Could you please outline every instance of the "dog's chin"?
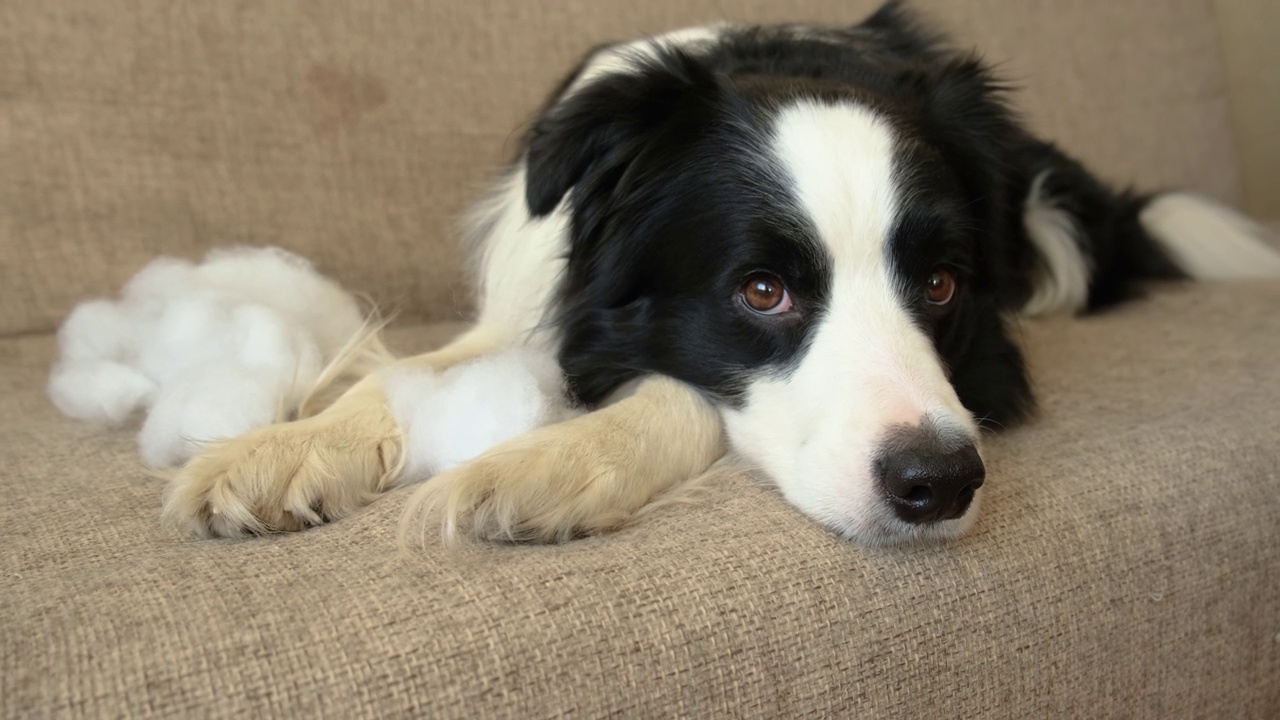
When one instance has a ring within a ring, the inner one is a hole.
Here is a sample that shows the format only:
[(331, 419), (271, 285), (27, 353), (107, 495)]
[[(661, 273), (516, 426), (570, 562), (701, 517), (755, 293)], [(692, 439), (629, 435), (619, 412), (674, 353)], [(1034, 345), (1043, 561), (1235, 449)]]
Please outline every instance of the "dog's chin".
[(954, 541), (969, 533), (977, 522), (983, 493), (979, 489), (965, 514), (958, 518), (921, 524), (909, 523), (899, 519), (887, 505), (881, 505), (853, 516), (840, 518), (827, 517), (815, 519), (842, 538), (867, 547), (907, 547), (936, 545)]

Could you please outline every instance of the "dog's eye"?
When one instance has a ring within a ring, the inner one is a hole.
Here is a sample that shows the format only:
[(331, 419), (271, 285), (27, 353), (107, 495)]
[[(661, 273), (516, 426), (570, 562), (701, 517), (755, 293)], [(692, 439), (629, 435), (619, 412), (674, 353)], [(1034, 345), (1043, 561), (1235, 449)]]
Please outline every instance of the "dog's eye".
[(759, 314), (774, 315), (789, 311), (793, 305), (789, 294), (779, 278), (771, 274), (765, 273), (755, 273), (748, 277), (739, 290), (739, 294), (742, 300), (749, 309)]
[(950, 271), (943, 269), (936, 269), (928, 279), (925, 285), (925, 295), (928, 303), (934, 305), (945, 305), (951, 301), (955, 294), (957, 285), (955, 277)]

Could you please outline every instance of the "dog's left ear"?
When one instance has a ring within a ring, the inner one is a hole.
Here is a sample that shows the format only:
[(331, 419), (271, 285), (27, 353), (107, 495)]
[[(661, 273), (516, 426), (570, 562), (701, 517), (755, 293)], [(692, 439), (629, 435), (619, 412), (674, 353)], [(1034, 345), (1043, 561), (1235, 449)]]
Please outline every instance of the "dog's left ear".
[(565, 96), (550, 105), (534, 125), (527, 139), (526, 162), (526, 198), (531, 215), (539, 217), (552, 213), (570, 189), (587, 184), (586, 194), (611, 192), (655, 134), (672, 128), (697, 104), (710, 102), (717, 80), (683, 52), (665, 49), (655, 58), (630, 57), (625, 68), (589, 80), (577, 89), (571, 81)]
[(925, 114), (932, 132), (939, 136), (944, 146), (956, 151), (977, 152), (995, 154), (1002, 152), (1019, 135), (1017, 122), (1005, 99), (1008, 87), (997, 79), (977, 57), (966, 57), (953, 60), (930, 72)]

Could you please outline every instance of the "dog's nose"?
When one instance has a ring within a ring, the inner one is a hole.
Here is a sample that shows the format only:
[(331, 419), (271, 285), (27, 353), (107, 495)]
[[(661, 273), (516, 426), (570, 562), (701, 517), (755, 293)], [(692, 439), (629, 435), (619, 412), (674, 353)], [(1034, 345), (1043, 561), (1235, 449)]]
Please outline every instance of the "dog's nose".
[(984, 483), (985, 469), (976, 447), (969, 442), (956, 449), (949, 449), (930, 443), (919, 447), (897, 447), (881, 455), (876, 464), (876, 469), (889, 501), (899, 518), (907, 522), (919, 524), (958, 518), (967, 511), (977, 490)]

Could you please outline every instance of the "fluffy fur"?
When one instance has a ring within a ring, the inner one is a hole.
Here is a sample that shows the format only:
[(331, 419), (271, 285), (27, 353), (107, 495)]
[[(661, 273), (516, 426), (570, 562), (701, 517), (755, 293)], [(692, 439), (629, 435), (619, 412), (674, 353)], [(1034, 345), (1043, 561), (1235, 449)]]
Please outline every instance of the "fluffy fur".
[[(464, 533), (491, 539), (554, 541), (614, 528), (672, 485), (707, 468), (729, 445), (768, 476), (797, 509), (840, 535), (871, 544), (953, 538), (972, 526), (985, 477), (977, 428), (1022, 419), (1034, 405), (1021, 353), (1004, 325), (1010, 315), (1090, 311), (1128, 298), (1137, 282), (1151, 278), (1222, 278), (1280, 274), (1275, 257), (1231, 211), (1188, 196), (1116, 192), (1054, 146), (1032, 136), (1006, 104), (1004, 88), (979, 60), (949, 48), (891, 3), (855, 27), (717, 25), (596, 49), (563, 81), (535, 121), (519, 158), (471, 216), (481, 310), (474, 330), (441, 351), (397, 362), (396, 371), (448, 372), (451, 367), (516, 347), (556, 357), (571, 400), (593, 411), (508, 439), (423, 484), (412, 498), (402, 531), (408, 539), (438, 521), (449, 541)], [(313, 418), (265, 428), (212, 448), (181, 470), (165, 506), (168, 518), (201, 534), (223, 535), (294, 529), (348, 513), (391, 483), (413, 459), (404, 432), (421, 418), (397, 408), (384, 372), (367, 377)]]

